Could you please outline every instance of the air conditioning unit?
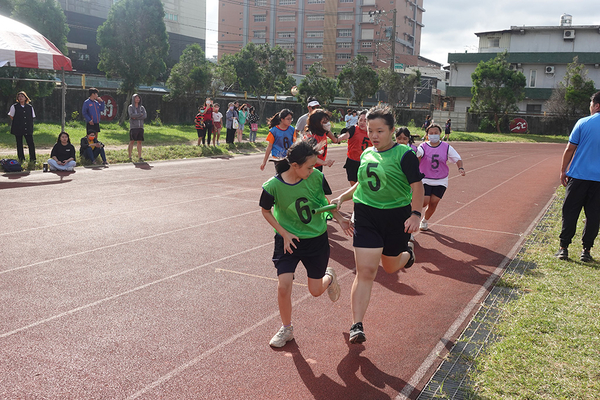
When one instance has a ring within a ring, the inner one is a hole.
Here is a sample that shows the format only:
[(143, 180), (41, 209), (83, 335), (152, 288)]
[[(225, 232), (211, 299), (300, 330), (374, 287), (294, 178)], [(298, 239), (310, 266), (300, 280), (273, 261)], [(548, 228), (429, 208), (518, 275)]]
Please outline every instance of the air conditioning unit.
[(512, 71), (516, 71), (517, 69), (517, 64), (513, 63), (512, 62), (509, 66), (509, 69)]
[(545, 73), (548, 74), (554, 74), (555, 72), (555, 67), (553, 66), (546, 66), (545, 69)]
[(564, 30), (563, 35), (563, 39), (574, 39), (575, 37), (575, 30), (569, 29), (568, 30)]

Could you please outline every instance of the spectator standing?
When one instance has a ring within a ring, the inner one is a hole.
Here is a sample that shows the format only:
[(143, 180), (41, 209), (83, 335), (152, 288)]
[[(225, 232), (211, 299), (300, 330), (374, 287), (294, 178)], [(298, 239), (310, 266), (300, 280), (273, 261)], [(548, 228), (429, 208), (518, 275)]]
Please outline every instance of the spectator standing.
[(248, 108), (247, 104), (243, 104), (240, 108), (240, 109), (238, 113), (238, 118), (239, 126), (237, 130), (237, 135), (238, 143), (242, 141), (244, 128), (248, 114)]
[(74, 146), (71, 144), (69, 135), (65, 132), (61, 132), (58, 137), (56, 142), (51, 151), (51, 158), (47, 161), (49, 165), (50, 170), (54, 171), (58, 170), (65, 171), (73, 171), (76, 164), (76, 154)]
[(105, 105), (104, 101), (100, 98), (98, 93), (98, 89), (93, 87), (88, 90), (89, 94), (89, 98), (84, 101), (82, 108), (82, 114), (86, 122), (86, 133), (95, 132), (96, 139), (100, 130), (100, 124), (101, 114), (105, 109)]
[(222, 122), (223, 116), (221, 112), (219, 111), (220, 109), (220, 105), (218, 104), (214, 104), (213, 107), (213, 146), (218, 145), (219, 145), (219, 140), (222, 127)]
[(257, 134), (259, 117), (258, 116), (255, 111), (255, 107), (250, 107), (249, 112), (249, 114), (247, 120), (250, 126), (250, 136), (249, 138), (250, 142), (256, 142), (256, 138)]
[(308, 112), (300, 117), (297, 121), (295, 133), (295, 137), (302, 137), (297, 134), (303, 135), (308, 119), (310, 113), (315, 109), (320, 107), (318, 100), (314, 97), (307, 97), (307, 106)]
[(11, 106), (8, 114), (12, 121), (11, 128), (11, 134), (15, 136), (16, 142), (18, 160), (23, 163), (25, 160), (23, 145), (23, 140), (24, 136), (27, 143), (29, 154), (30, 163), (36, 163), (36, 158), (35, 147), (33, 139), (33, 120), (36, 116), (33, 107), (29, 104), (30, 100), (24, 90), (17, 93), (16, 102)]
[(560, 178), (562, 185), (566, 187), (565, 197), (562, 209), (562, 229), (560, 235), (560, 247), (556, 257), (562, 260), (568, 259), (568, 248), (576, 232), (577, 223), (582, 207), (585, 213), (585, 223), (582, 238), (583, 249), (579, 259), (584, 262), (589, 262), (593, 261), (590, 251), (598, 234), (600, 225), (600, 165), (598, 161), (600, 157), (600, 92), (596, 92), (591, 98), (590, 105), (590, 116), (580, 119), (572, 130), (569, 140), (562, 157)]
[(130, 126), (130, 140), (128, 148), (128, 155), (130, 162), (132, 159), (132, 151), (134, 142), (137, 142), (138, 161), (143, 162), (142, 155), (141, 157), (142, 149), (142, 143), (144, 140), (144, 121), (147, 117), (146, 110), (142, 104), (141, 97), (137, 94), (133, 94), (131, 103), (128, 107), (129, 120)]
[(228, 109), (226, 113), (226, 143), (230, 144), (234, 142), (236, 128), (234, 128), (234, 121), (237, 121), (238, 116), (238, 112), (235, 108), (235, 103), (229, 103)]

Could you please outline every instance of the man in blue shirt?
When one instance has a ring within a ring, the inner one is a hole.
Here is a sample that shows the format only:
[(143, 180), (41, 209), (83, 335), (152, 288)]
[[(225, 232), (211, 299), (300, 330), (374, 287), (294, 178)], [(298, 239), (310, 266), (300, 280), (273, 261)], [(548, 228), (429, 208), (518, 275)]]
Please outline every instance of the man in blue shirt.
[(86, 122), (86, 134), (89, 134), (90, 132), (94, 132), (98, 134), (100, 130), (100, 126), (99, 126), (101, 114), (105, 108), (105, 104), (103, 100), (99, 97), (98, 93), (98, 89), (93, 87), (89, 89), (89, 98), (84, 101), (82, 108), (82, 114)]
[(590, 107), (590, 116), (580, 119), (576, 124), (569, 138), (569, 142), (563, 154), (561, 166), (561, 182), (566, 188), (566, 192), (562, 210), (562, 228), (560, 236), (560, 249), (556, 255), (558, 259), (564, 260), (568, 259), (568, 247), (575, 234), (577, 223), (582, 207), (586, 216), (582, 239), (583, 250), (579, 259), (584, 262), (593, 261), (590, 251), (598, 234), (600, 225), (600, 91), (591, 96)]

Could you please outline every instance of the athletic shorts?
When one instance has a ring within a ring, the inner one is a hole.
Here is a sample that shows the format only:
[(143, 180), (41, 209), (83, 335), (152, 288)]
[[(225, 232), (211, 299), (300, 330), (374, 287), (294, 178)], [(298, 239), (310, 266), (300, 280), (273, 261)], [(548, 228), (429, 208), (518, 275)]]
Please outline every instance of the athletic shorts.
[(144, 141), (144, 128), (132, 128), (134, 129), (130, 129), (130, 141)]
[[(323, 186), (324, 194), (327, 195), (331, 195), (332, 193), (332, 191), (325, 176), (323, 176)], [(318, 165), (320, 166), (316, 166), (315, 169), (320, 170), (318, 171), (323, 172), (323, 165)]]
[(277, 270), (277, 275), (285, 273), (294, 273), (300, 260), (306, 269), (308, 277), (314, 279), (321, 279), (325, 274), (329, 259), (330, 254), (330, 250), (327, 232), (317, 237), (295, 241), (296, 249), (292, 248), (293, 252), (292, 254), (285, 252), (284, 245), (284, 238), (276, 232), (273, 259), (274, 265)]
[(354, 208), (354, 229), (353, 246), (360, 248), (383, 248), (383, 255), (394, 257), (407, 250), (411, 234), (404, 231), (404, 223), (411, 215), (412, 210), (410, 205), (403, 207), (391, 209), (380, 209), (372, 207), (359, 203), (355, 203)]
[(349, 158), (347, 158), (344, 167), (346, 170), (347, 176), (347, 180), (350, 181), (357, 182), (358, 180), (357, 176), (359, 167), (360, 165), (360, 161), (353, 160)]
[(424, 184), (425, 196), (429, 196), (433, 195), (441, 199), (443, 196), (447, 188), (444, 186), (439, 186), (441, 185), (436, 186), (432, 186), (430, 185)]
[(91, 125), (88, 123), (90, 122), (86, 123), (86, 135), (90, 133), (90, 132), (94, 132), (96, 133), (100, 132), (100, 127), (99, 123), (96, 123), (92, 125)]

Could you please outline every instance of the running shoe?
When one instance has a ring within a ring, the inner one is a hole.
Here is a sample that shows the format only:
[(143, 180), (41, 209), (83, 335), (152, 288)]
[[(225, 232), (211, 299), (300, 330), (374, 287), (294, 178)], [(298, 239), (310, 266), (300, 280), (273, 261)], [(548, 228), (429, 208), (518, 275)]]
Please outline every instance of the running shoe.
[(410, 255), (410, 257), (405, 266), (403, 267), (406, 269), (407, 269), (413, 266), (416, 260), (416, 258), (414, 254), (414, 244), (411, 242), (409, 242), (408, 245), (408, 251)]
[(270, 341), (269, 345), (273, 347), (279, 348), (284, 346), (288, 342), (294, 339), (293, 332), (293, 326), (287, 327), (281, 326), (280, 330), (276, 333)]
[(358, 344), (362, 343), (366, 341), (366, 338), (363, 327), (362, 322), (357, 322), (351, 326), (350, 331), (349, 341), (354, 344)]
[(336, 274), (335, 270), (331, 267), (327, 267), (326, 271), (326, 275), (328, 275), (331, 277), (331, 281), (327, 289), (328, 294), (332, 302), (336, 302), (339, 299), (341, 290), (338, 283)]
[(560, 260), (568, 260), (569, 256), (568, 255), (568, 249), (566, 248), (560, 248), (556, 254), (554, 255)]
[(422, 231), (427, 231), (428, 229), (428, 221), (427, 221), (423, 219), (420, 223), (419, 228)]
[(593, 260), (593, 259), (590, 253), (590, 250), (584, 248), (580, 256), (580, 260), (583, 262), (592, 262)]

